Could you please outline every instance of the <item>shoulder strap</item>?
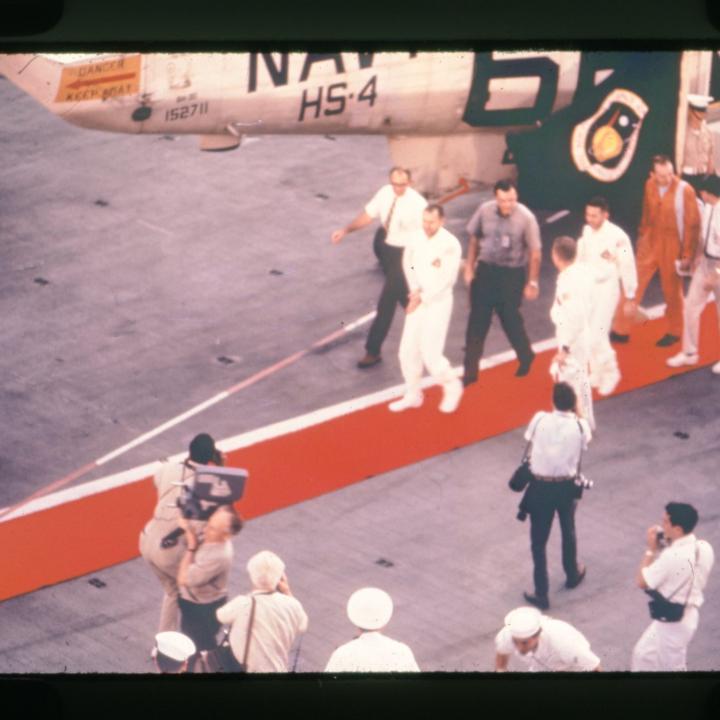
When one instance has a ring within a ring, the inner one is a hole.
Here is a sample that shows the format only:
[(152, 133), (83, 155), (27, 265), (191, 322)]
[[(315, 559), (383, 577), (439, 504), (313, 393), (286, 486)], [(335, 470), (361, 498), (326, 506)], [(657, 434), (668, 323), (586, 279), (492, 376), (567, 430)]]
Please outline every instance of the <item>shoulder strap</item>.
[(543, 418), (541, 417), (537, 422), (534, 427), (530, 438), (527, 442), (523, 456), (522, 461), (529, 460), (530, 454), (530, 450), (534, 436), (538, 426)]
[(584, 439), (585, 439), (583, 430), (579, 419), (578, 418), (577, 423), (580, 433), (580, 453), (579, 455), (576, 476), (580, 476), (581, 472), (582, 459), (583, 451)]
[[(686, 598), (684, 605), (687, 605), (688, 600), (694, 584), (695, 574), (695, 566), (691, 565), (690, 585), (687, 593)], [(677, 593), (688, 581), (686, 580), (677, 587), (671, 594), (667, 599), (669, 600), (677, 594)], [(695, 565), (697, 565), (698, 557), (698, 553), (697, 540), (695, 546)]]
[(256, 599), (255, 595), (251, 594), (251, 610), (250, 614), (247, 628), (246, 633), (246, 640), (242, 663), (246, 667), (248, 655), (251, 636), (252, 624), (253, 626), (256, 603)]

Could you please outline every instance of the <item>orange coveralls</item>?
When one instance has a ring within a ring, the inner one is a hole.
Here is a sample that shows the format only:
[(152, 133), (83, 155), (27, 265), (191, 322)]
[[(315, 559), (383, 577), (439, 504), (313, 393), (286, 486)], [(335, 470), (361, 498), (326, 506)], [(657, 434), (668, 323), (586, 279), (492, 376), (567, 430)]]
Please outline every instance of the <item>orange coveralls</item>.
[[(694, 189), (685, 182), (683, 191), (682, 239), (678, 229), (678, 216), (675, 197), (680, 179), (675, 175), (664, 195), (660, 195), (656, 181), (652, 177), (646, 180), (641, 221), (639, 226), (636, 253), (638, 284), (635, 298), (638, 304), (642, 301), (646, 289), (655, 272), (659, 270), (662, 292), (667, 306), (665, 313), (668, 325), (667, 332), (678, 337), (682, 336), (684, 298), (682, 279), (676, 272), (675, 261), (679, 259), (690, 261), (694, 256), (698, 240), (700, 225), (700, 216)], [(628, 334), (634, 319), (623, 316), (622, 307), (622, 297), (615, 316), (614, 331), (620, 334)]]

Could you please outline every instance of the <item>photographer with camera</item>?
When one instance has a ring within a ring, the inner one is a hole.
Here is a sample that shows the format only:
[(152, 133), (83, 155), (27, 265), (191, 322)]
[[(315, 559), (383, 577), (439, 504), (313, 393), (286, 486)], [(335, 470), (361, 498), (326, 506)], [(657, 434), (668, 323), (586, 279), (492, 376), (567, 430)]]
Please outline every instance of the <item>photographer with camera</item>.
[[(158, 632), (177, 631), (179, 627), (178, 593), (177, 578), (178, 570), (187, 546), (183, 529), (178, 526), (181, 513), (179, 502), (188, 482), (194, 477), (195, 464), (223, 464), (222, 454), (216, 449), (213, 438), (205, 432), (195, 436), (189, 445), (189, 456), (181, 463), (164, 462), (153, 478), (157, 493), (157, 500), (153, 515), (141, 532), (139, 542), (140, 553), (160, 581), (165, 593), (162, 605)], [(200, 535), (207, 519), (192, 520), (193, 531)]]
[(241, 518), (231, 505), (222, 505), (215, 510), (205, 525), (203, 540), (199, 540), (192, 527), (191, 521), (181, 515), (179, 522), (187, 538), (187, 546), (179, 567), (177, 579), (180, 594), (179, 601), (182, 632), (192, 639), (198, 651), (214, 649), (217, 645), (217, 635), (220, 625), (215, 615), (216, 610), (226, 603), (228, 579), (233, 557), (231, 537), (239, 533), (243, 526)]
[(254, 554), (248, 562), (247, 569), (253, 589), (248, 595), (240, 595), (218, 609), (216, 614), (219, 621), (230, 626), (229, 641), (236, 662), (242, 665), (246, 672), (288, 672), (289, 652), (297, 636), (308, 629), (308, 617), (300, 602), (292, 594), (285, 570), (285, 564), (275, 553), (265, 550)]
[(631, 664), (631, 671), (685, 671), (687, 648), (698, 626), (699, 608), (704, 602), (703, 593), (714, 559), (714, 551), (707, 541), (697, 539), (693, 532), (698, 520), (698, 513), (691, 504), (671, 502), (666, 505), (661, 527), (653, 526), (647, 530), (647, 547), (637, 574), (637, 584), (653, 599), (648, 603), (652, 621), (634, 647)]
[(562, 562), (566, 577), (566, 588), (571, 589), (579, 585), (585, 577), (586, 566), (578, 566), (575, 527), (575, 514), (577, 503), (583, 489), (592, 486), (580, 473), (581, 456), (592, 436), (588, 422), (577, 415), (577, 400), (575, 392), (568, 383), (560, 382), (553, 386), (553, 412), (539, 411), (532, 419), (525, 434), (528, 445), (530, 468), (533, 477), (520, 504), (518, 519), (524, 520), (525, 513), (530, 515), (531, 548), (534, 567), (534, 594), (524, 593), (525, 600), (543, 611), (549, 608), (546, 548), (555, 514), (558, 514), (562, 536)]

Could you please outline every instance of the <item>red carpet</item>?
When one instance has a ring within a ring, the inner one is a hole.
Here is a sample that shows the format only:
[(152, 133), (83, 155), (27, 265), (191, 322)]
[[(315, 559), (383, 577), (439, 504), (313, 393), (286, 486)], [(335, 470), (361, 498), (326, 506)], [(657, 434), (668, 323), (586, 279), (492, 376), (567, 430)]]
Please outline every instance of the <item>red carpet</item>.
[[(238, 507), (245, 518), (252, 518), (326, 493), (372, 476), (526, 425), (535, 410), (549, 408), (551, 383), (548, 370), (554, 351), (539, 355), (528, 378), (514, 378), (515, 361), (482, 372), (480, 382), (468, 389), (457, 412), (448, 416), (437, 412), (441, 391), (435, 387), (427, 392), (424, 407), (398, 414), (390, 413), (384, 403), (229, 453), (229, 465), (249, 468), (251, 475), (245, 496)], [(137, 535), (152, 512), (156, 497), (150, 477), (132, 483), (0, 523), (0, 547), (7, 549), (0, 586), (0, 601), (97, 570), (137, 557)], [(615, 394), (646, 386), (692, 368), (670, 371), (664, 360), (680, 348), (656, 349), (654, 343), (664, 332), (664, 319), (650, 321), (636, 329), (629, 344), (616, 346), (623, 379)], [(707, 307), (702, 318), (700, 365), (708, 365), (720, 358), (720, 341), (714, 304)]]

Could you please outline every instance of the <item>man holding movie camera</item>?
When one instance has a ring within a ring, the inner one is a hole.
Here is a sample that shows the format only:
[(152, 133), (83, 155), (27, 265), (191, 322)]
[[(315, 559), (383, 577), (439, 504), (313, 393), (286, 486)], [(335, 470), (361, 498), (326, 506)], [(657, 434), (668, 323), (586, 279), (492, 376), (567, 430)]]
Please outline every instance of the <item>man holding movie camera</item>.
[(177, 631), (179, 627), (178, 589), (177, 578), (179, 567), (188, 546), (185, 530), (180, 525), (180, 518), (186, 518), (192, 530), (202, 542), (203, 530), (210, 516), (218, 506), (233, 503), (241, 496), (247, 472), (236, 468), (219, 468), (225, 464), (223, 454), (217, 449), (213, 438), (208, 433), (200, 433), (189, 443), (189, 456), (181, 462), (163, 462), (153, 478), (157, 493), (157, 500), (153, 515), (140, 534), (139, 545), (140, 553), (159, 580), (164, 590), (164, 595), (158, 632)]
[(703, 591), (714, 561), (714, 551), (707, 541), (697, 539), (693, 532), (698, 520), (698, 513), (691, 504), (671, 502), (666, 505), (661, 527), (652, 526), (647, 530), (647, 547), (637, 574), (637, 584), (652, 598), (648, 604), (652, 621), (634, 647), (631, 664), (631, 671), (685, 671), (687, 648), (698, 626), (699, 608), (704, 602)]

